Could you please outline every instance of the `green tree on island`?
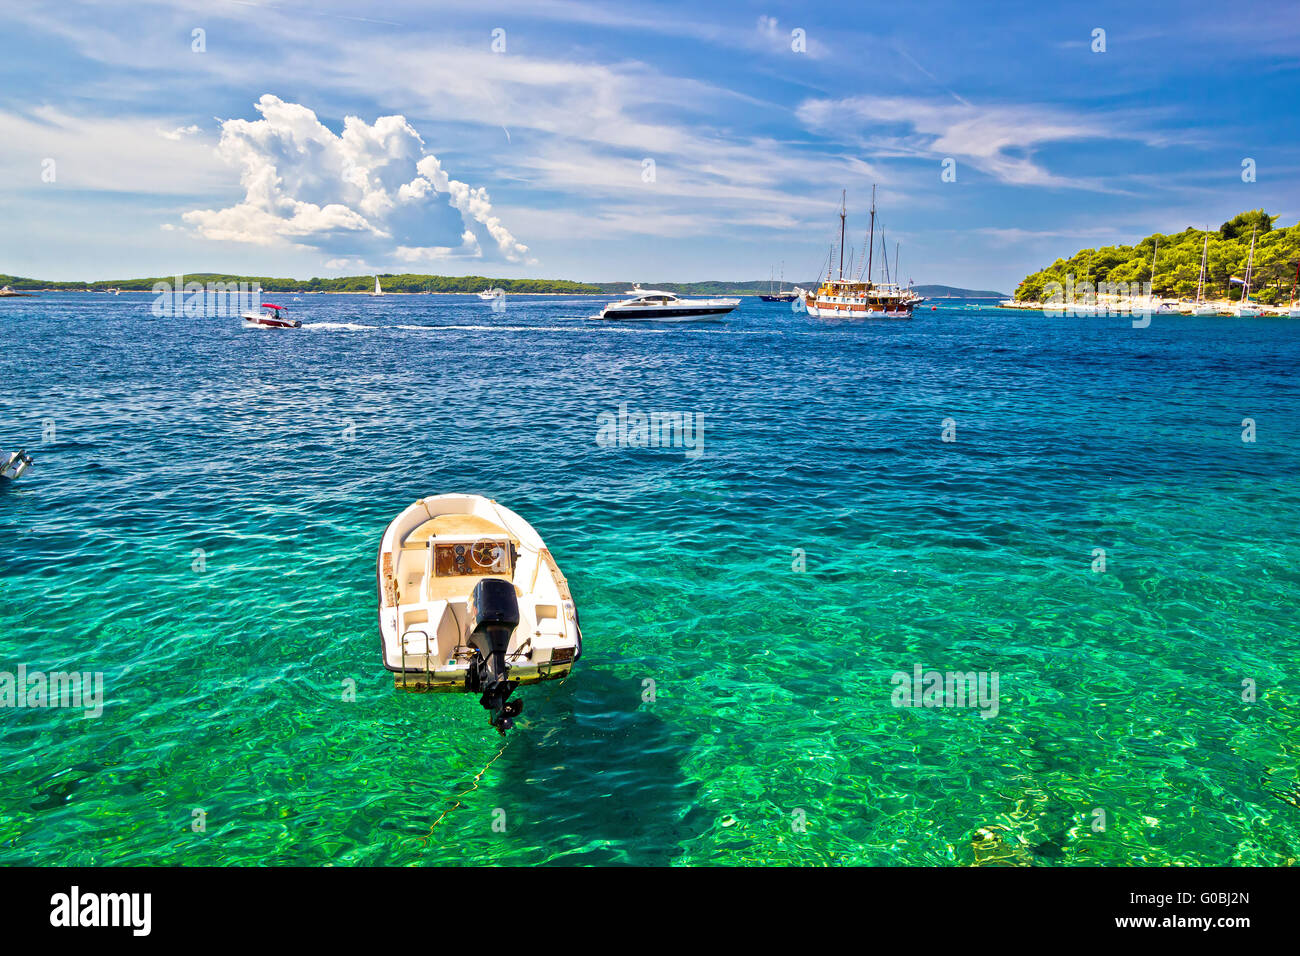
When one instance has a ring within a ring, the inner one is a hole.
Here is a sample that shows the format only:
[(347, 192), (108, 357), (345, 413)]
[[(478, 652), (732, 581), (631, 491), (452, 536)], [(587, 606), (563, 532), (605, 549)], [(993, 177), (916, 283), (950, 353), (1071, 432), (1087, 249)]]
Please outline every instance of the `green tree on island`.
[[(1073, 275), (1076, 283), (1152, 283), (1154, 296), (1191, 298), (1196, 295), (1205, 230), (1189, 227), (1180, 233), (1151, 235), (1130, 246), (1109, 246), (1082, 250), (1024, 278), (1014, 293), (1018, 301), (1042, 301), (1048, 282), (1066, 283), (1067, 276)], [(1240, 213), (1209, 233), (1205, 295), (1207, 299), (1240, 298), (1242, 286), (1230, 282), (1231, 277), (1244, 278), (1253, 229), (1256, 241), (1251, 294), (1252, 301), (1273, 305), (1290, 300), (1300, 254), (1300, 224), (1286, 228), (1273, 228), (1277, 218), (1260, 209)], [(1152, 257), (1157, 239), (1160, 245), (1152, 277)]]

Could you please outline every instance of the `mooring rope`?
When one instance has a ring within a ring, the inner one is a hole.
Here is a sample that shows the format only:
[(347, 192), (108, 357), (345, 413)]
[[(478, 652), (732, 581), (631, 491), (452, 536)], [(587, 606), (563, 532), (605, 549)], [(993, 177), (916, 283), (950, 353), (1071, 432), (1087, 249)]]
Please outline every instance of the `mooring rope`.
[[(427, 834), (421, 838), (421, 843), (426, 845), (434, 830), (448, 814), (461, 806), (463, 798), (478, 788), (478, 783), (491, 767), (503, 754), (513, 736), (506, 736), (501, 746), (496, 753), (474, 777), (470, 787), (456, 795), (454, 803), (444, 811), (431, 825)], [(542, 702), (542, 704), (548, 703), (573, 673), (571, 669), (556, 685)]]
[(504, 752), (512, 737), (506, 736), (499, 750), (475, 776), (470, 787), (456, 796), (456, 802), (442, 813), (431, 826), (428, 833), (421, 839), (421, 843), (427, 843), (437, 825), (450, 813), (461, 806), (462, 799), (478, 787), (478, 781), (485, 775), (488, 770)]

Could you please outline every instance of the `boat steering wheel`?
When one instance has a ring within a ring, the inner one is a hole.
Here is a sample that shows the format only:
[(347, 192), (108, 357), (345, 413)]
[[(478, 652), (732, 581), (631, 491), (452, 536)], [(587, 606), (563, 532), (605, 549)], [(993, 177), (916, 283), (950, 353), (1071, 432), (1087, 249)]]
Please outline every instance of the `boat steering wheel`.
[(471, 557), (475, 564), (483, 568), (491, 568), (497, 565), (503, 553), (500, 543), (492, 540), (479, 540), (474, 543), (471, 549)]

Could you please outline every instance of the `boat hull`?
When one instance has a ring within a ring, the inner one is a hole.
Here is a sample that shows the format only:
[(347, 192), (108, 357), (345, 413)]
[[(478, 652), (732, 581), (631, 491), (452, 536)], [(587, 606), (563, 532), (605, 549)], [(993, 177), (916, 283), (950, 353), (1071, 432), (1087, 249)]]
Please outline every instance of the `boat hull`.
[(909, 319), (914, 316), (911, 307), (898, 309), (873, 308), (864, 303), (822, 303), (808, 302), (806, 308), (809, 315), (818, 318), (850, 319), (859, 318), (884, 318)]
[(605, 309), (600, 315), (601, 319), (628, 321), (658, 321), (671, 320), (686, 321), (697, 319), (722, 316), (734, 311), (735, 305), (724, 306), (693, 308), (669, 307), (665, 308)]
[(301, 327), (301, 320), (283, 319), (271, 316), (262, 316), (250, 314), (243, 314), (242, 321), (245, 328), (296, 329)]

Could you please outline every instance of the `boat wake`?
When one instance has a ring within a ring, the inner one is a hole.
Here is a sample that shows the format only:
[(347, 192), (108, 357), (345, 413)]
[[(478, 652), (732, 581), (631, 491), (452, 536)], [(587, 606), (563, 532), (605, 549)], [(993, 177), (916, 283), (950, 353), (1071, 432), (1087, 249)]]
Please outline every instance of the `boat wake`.
[(378, 331), (383, 327), (342, 322), (317, 322), (313, 323), (303, 323), (302, 330), (325, 331)]
[[(303, 331), (334, 332), (338, 331), (349, 332), (520, 332), (587, 333), (595, 331), (617, 334), (669, 334), (678, 333), (746, 335), (771, 334), (770, 330), (740, 330), (725, 327), (727, 323), (715, 320), (693, 320), (689, 322), (678, 322), (643, 320), (602, 321), (600, 326), (589, 325), (585, 320), (579, 319), (560, 325), (527, 326), (483, 324), (427, 325), (373, 325), (345, 322), (323, 322), (303, 323)], [(600, 316), (590, 316), (591, 320), (600, 320)], [(704, 329), (698, 326), (713, 326)]]

